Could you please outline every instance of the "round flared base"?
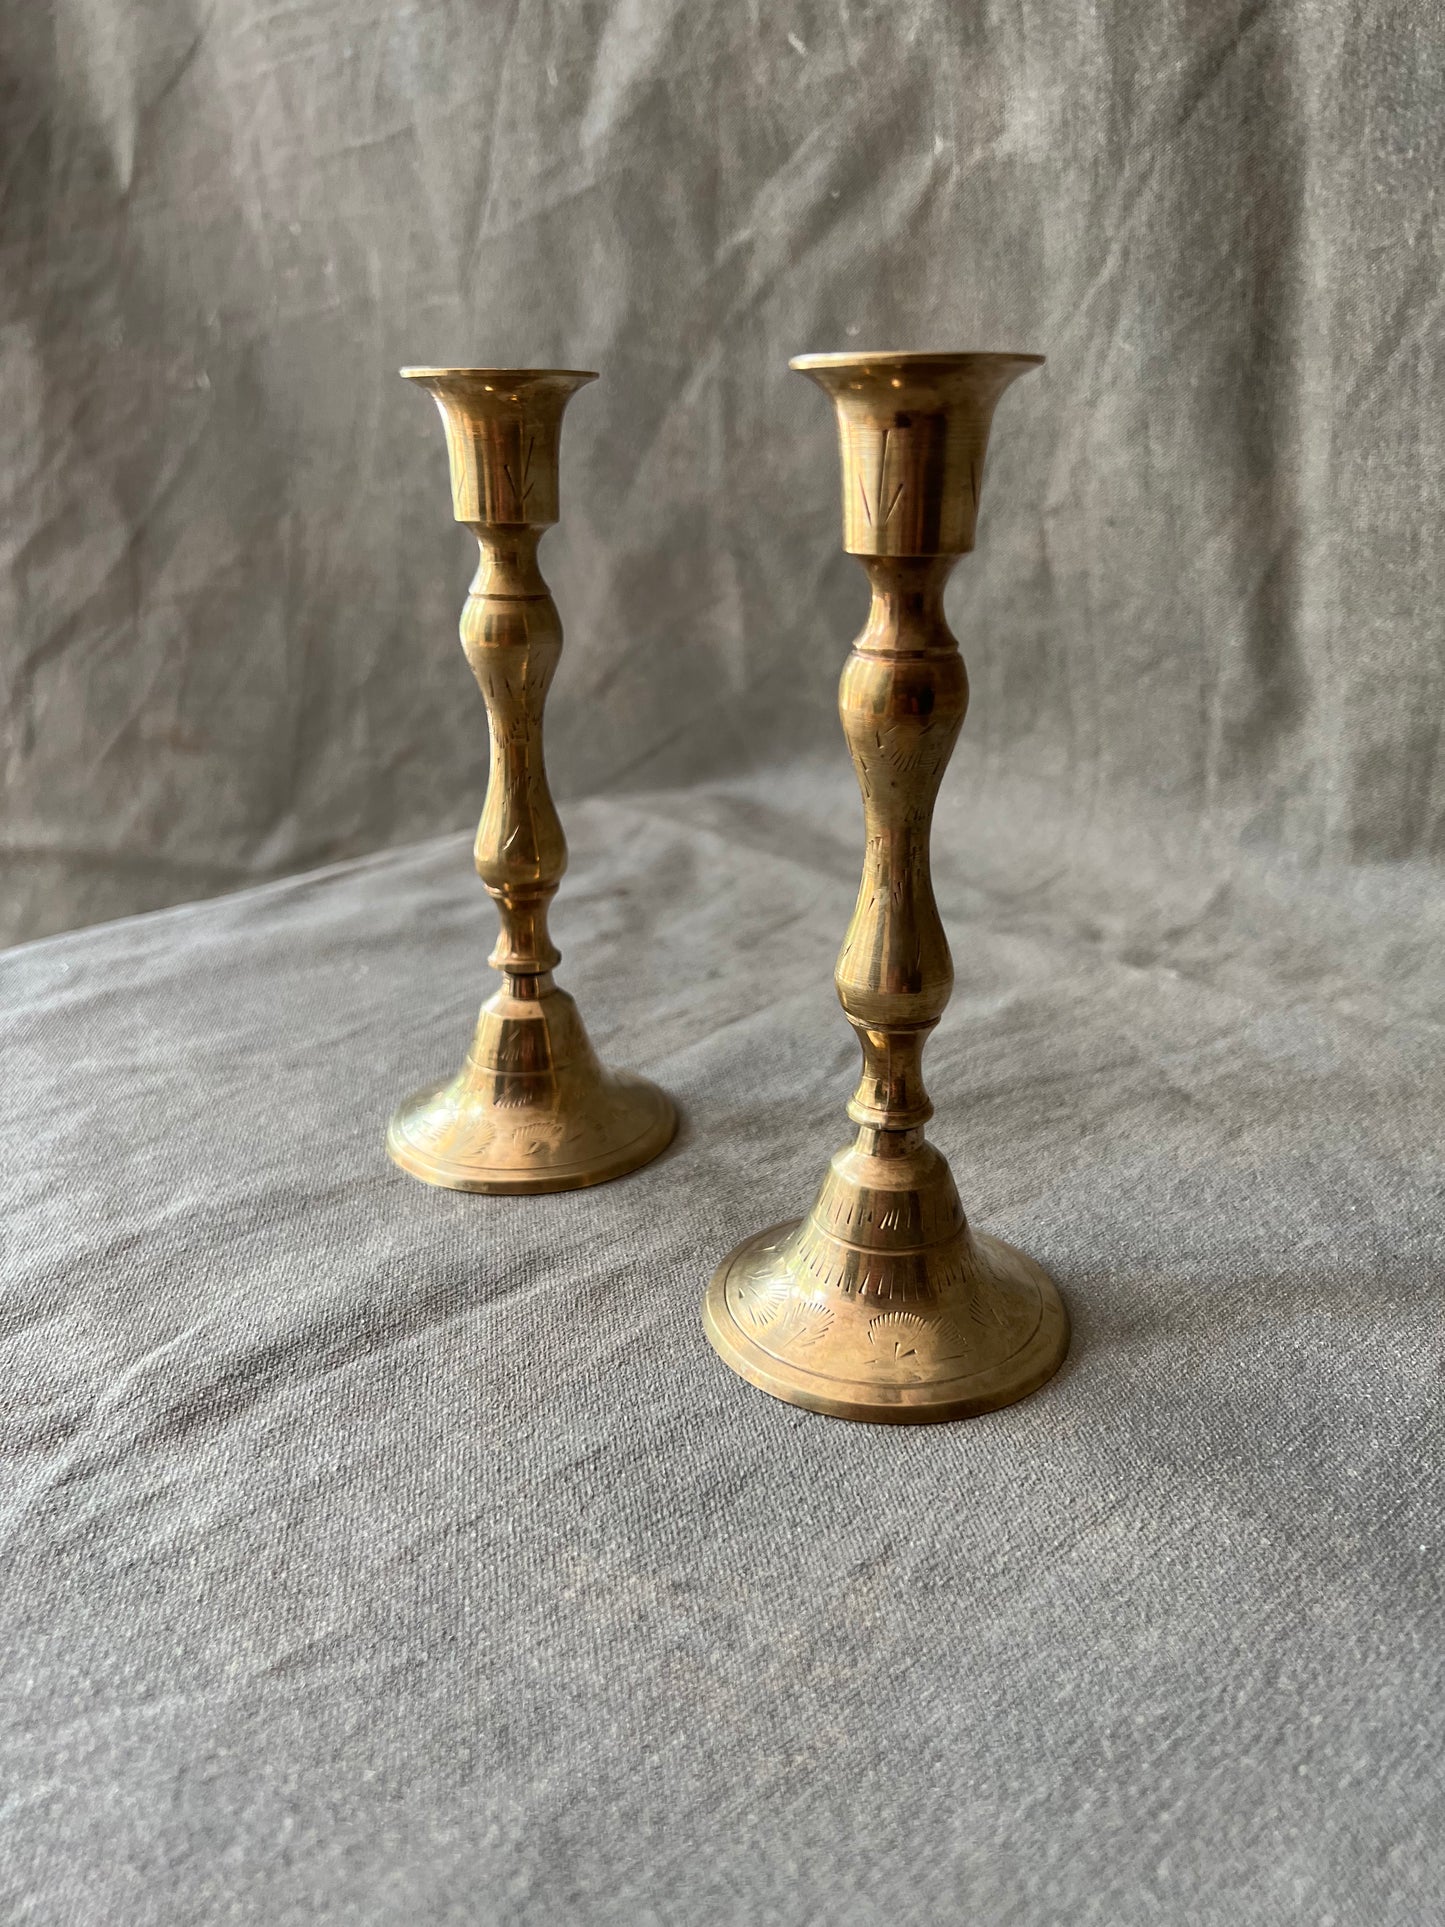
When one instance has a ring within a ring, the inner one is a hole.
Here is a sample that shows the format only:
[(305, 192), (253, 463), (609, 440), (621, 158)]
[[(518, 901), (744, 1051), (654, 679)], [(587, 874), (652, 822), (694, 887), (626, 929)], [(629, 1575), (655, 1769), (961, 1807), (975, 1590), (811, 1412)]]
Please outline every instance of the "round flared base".
[(706, 1293), (703, 1318), (710, 1343), (735, 1373), (778, 1399), (831, 1416), (881, 1424), (916, 1424), (964, 1418), (1005, 1407), (1029, 1395), (1055, 1374), (1069, 1347), (1069, 1320), (1063, 1301), (1049, 1276), (1033, 1260), (999, 1238), (969, 1233), (965, 1261), (927, 1296), (892, 1297), (884, 1275), (866, 1295), (842, 1291), (790, 1264), (796, 1220), (756, 1234), (735, 1248), (716, 1269)]
[(631, 1073), (603, 1073), (564, 1093), (574, 1101), (561, 1107), (490, 1102), (468, 1087), (465, 1075), (416, 1093), (399, 1105), (388, 1126), (386, 1148), (393, 1161), (410, 1174), (437, 1187), (482, 1194), (537, 1194), (587, 1187), (625, 1175), (657, 1157), (673, 1139), (678, 1119), (670, 1099), (652, 1083)]

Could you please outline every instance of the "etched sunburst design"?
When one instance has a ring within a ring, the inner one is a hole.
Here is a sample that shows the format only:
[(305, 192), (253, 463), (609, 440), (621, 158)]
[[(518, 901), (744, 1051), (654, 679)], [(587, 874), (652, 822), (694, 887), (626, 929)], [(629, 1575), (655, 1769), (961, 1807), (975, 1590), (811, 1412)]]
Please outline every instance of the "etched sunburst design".
[(936, 1357), (945, 1359), (961, 1356), (969, 1349), (970, 1341), (959, 1325), (949, 1316), (936, 1322), (936, 1337), (933, 1349)]
[(918, 1314), (902, 1311), (894, 1311), (878, 1315), (869, 1322), (867, 1336), (874, 1355), (873, 1363), (891, 1366), (904, 1366), (916, 1356), (919, 1342), (931, 1322)]
[(463, 1116), (458, 1093), (452, 1088), (437, 1094), (424, 1110), (407, 1118), (401, 1129), (401, 1135), (423, 1152), (437, 1154), (449, 1151), (459, 1135)]
[(967, 1350), (967, 1343), (961, 1330), (951, 1318), (939, 1319), (908, 1311), (890, 1311), (878, 1315), (869, 1322), (867, 1332), (874, 1367), (919, 1378), (923, 1377), (921, 1353), (933, 1361), (961, 1356)]
[(982, 1328), (994, 1330), (1003, 1329), (1008, 1321), (1001, 1309), (994, 1294), (985, 1294), (973, 1289), (969, 1294), (968, 1315), (973, 1323)]
[(754, 1329), (762, 1330), (774, 1323), (782, 1313), (790, 1288), (788, 1279), (782, 1275), (754, 1274), (746, 1277), (733, 1291), (733, 1309), (743, 1314)]
[(769, 1333), (774, 1345), (782, 1345), (791, 1350), (806, 1349), (821, 1340), (833, 1326), (834, 1314), (826, 1305), (790, 1297)]
[(536, 1100), (536, 1093), (525, 1086), (518, 1088), (504, 1087), (494, 1090), (491, 1100), (494, 1107), (499, 1110), (529, 1111), (534, 1105)]
[(898, 775), (910, 775), (922, 772), (929, 775), (936, 774), (946, 759), (950, 745), (943, 742), (934, 719), (922, 720), (910, 717), (906, 721), (889, 723), (873, 732), (874, 749)]
[(860, 470), (858, 478), (865, 516), (870, 526), (881, 530), (886, 527), (896, 510), (905, 488), (905, 481), (899, 479), (890, 494), (885, 495), (885, 473), (887, 466), (891, 430), (885, 428), (882, 432), (870, 495), (869, 481)]
[(1021, 1298), (1018, 1282), (984, 1245), (977, 1252), (978, 1278), (969, 1282), (967, 1288), (968, 1316), (976, 1326), (996, 1332), (1005, 1330), (1028, 1314), (1032, 1308), (1027, 1301), (1027, 1293)]
[(503, 463), (503, 471), (506, 476), (518, 509), (524, 513), (533, 491), (531, 471), (535, 444), (535, 435), (527, 434), (522, 444), (520, 462), (515, 468), (512, 462)]

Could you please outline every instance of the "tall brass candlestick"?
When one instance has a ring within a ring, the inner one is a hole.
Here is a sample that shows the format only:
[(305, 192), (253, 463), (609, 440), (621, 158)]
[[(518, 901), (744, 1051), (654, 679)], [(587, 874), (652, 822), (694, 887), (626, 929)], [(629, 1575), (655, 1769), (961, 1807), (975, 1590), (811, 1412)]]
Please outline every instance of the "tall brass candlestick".
[(486, 798), (475, 846), (476, 868), (498, 908), (502, 931), (489, 961), (503, 976), (502, 986), (483, 1007), (465, 1063), (456, 1076), (406, 1099), (390, 1121), (386, 1147), (397, 1164), (428, 1183), (476, 1193), (546, 1192), (586, 1186), (624, 1174), (658, 1155), (675, 1133), (675, 1113), (666, 1095), (638, 1076), (604, 1070), (594, 1055), (575, 1003), (551, 978), (560, 955), (548, 934), (548, 906), (566, 866), (566, 842), (543, 768), (542, 707), (561, 652), (562, 624), (535, 557), (541, 536), (558, 518), (558, 457), (562, 413), (573, 392), (596, 376), (578, 371), (407, 368), (401, 374), (430, 390), (446, 429), (455, 517), (477, 535), (481, 558), (461, 622), (461, 642), (486, 701), (492, 756)]
[(981, 354), (804, 355), (790, 363), (830, 394), (837, 411), (842, 467), (845, 550), (862, 558), (873, 592), (868, 619), (842, 672), (839, 709), (864, 801), (865, 853), (861, 887), (834, 974), (840, 1000), (862, 1046), (862, 1076), (848, 1108), (857, 1140), (836, 1155), (808, 1216), (759, 1232), (731, 1252), (712, 1277), (704, 1305), (707, 1336), (726, 1362), (751, 1383), (781, 1399), (836, 1416), (885, 1423), (925, 1422), (987, 1412), (1027, 1396), (1054, 1373), (1068, 1349), (1068, 1319), (1057, 1290), (1041, 1267), (1002, 1240), (971, 1231), (945, 1159), (923, 1136), (933, 1108), (922, 1083), (921, 1054), (952, 993), (952, 964), (931, 884), (929, 842), (935, 798), (967, 708), (965, 667), (942, 610), (944, 584), (958, 556), (971, 550), (989, 427), (998, 396), (1040, 356)]

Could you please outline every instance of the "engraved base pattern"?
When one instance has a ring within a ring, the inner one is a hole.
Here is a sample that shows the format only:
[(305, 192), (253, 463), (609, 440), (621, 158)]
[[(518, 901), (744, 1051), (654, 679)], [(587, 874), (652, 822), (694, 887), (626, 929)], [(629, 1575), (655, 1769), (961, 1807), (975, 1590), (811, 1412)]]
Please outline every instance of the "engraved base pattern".
[(714, 1274), (705, 1299), (704, 1324), (712, 1345), (737, 1374), (781, 1400), (832, 1416), (888, 1424), (948, 1421), (1000, 1409), (1029, 1395), (1056, 1373), (1068, 1349), (1069, 1325), (1063, 1302), (1049, 1277), (1035, 1262), (999, 1238), (965, 1232), (962, 1250), (939, 1260), (938, 1289), (899, 1305), (875, 1291), (851, 1291), (814, 1282), (798, 1261), (809, 1221), (803, 1219), (753, 1235), (727, 1256)]
[(401, 1168), (431, 1184), (469, 1192), (517, 1194), (580, 1188), (621, 1176), (659, 1155), (674, 1135), (677, 1120), (670, 1100), (650, 1082), (632, 1073), (607, 1071), (596, 1059), (571, 997), (553, 986), (536, 1001), (501, 991), (483, 1008), (466, 1062), (456, 1077), (410, 1096), (392, 1116), (387, 1135), (387, 1152)]

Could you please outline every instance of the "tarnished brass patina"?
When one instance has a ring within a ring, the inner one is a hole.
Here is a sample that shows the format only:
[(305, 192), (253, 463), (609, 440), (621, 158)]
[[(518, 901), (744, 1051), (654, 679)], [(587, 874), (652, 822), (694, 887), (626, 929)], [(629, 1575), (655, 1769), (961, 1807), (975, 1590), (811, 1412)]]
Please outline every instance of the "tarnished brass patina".
[(444, 421), (456, 518), (476, 533), (482, 555), (461, 622), (462, 645), (486, 700), (492, 761), (475, 851), (476, 868), (498, 908), (502, 930), (489, 962), (504, 975), (501, 988), (482, 1008), (470, 1049), (458, 1075), (406, 1099), (390, 1121), (386, 1147), (399, 1166), (429, 1183), (469, 1192), (532, 1193), (577, 1188), (620, 1176), (654, 1158), (673, 1137), (676, 1119), (669, 1098), (639, 1076), (606, 1070), (596, 1059), (574, 1002), (551, 978), (560, 955), (547, 932), (548, 908), (566, 866), (566, 842), (544, 773), (542, 707), (561, 652), (562, 624), (535, 557), (541, 536), (558, 518), (558, 457), (562, 412), (573, 393), (595, 375), (579, 371), (409, 368), (401, 372), (433, 393)]
[(838, 706), (864, 800), (865, 853), (861, 887), (834, 974), (839, 998), (863, 1048), (862, 1076), (848, 1108), (857, 1140), (837, 1154), (807, 1217), (758, 1232), (728, 1255), (712, 1278), (704, 1304), (707, 1335), (727, 1363), (751, 1383), (786, 1401), (838, 1416), (889, 1424), (941, 1420), (993, 1410), (1024, 1397), (1053, 1375), (1068, 1349), (1069, 1321), (1056, 1287), (1037, 1263), (1001, 1240), (971, 1231), (945, 1159), (923, 1136), (932, 1108), (921, 1077), (921, 1051), (951, 996), (952, 964), (931, 884), (929, 842), (934, 802), (968, 704), (966, 669), (943, 615), (943, 587), (958, 555), (971, 551), (988, 434), (995, 404), (1007, 385), (1042, 359), (1019, 354), (807, 355), (791, 362), (833, 398), (840, 431), (845, 549), (863, 559), (873, 591), (869, 617), (843, 670)]

